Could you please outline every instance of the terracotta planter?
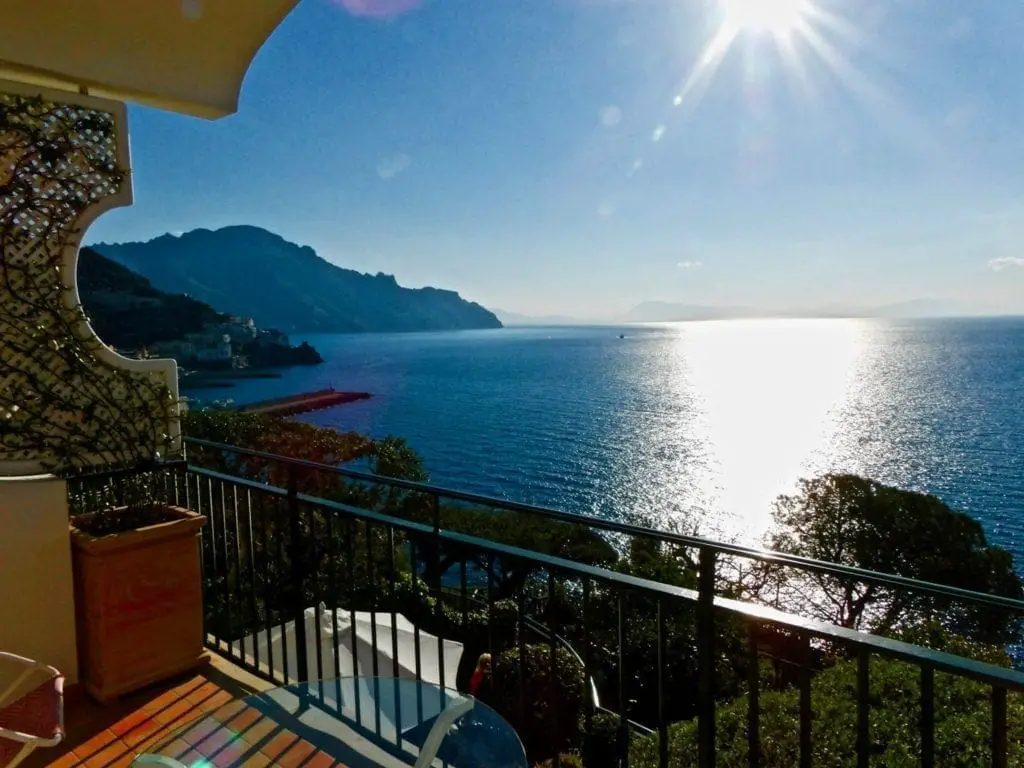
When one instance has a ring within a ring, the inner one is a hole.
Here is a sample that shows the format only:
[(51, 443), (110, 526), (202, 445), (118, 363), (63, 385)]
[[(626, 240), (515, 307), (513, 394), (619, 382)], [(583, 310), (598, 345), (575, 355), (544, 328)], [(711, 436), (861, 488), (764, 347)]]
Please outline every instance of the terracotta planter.
[(77, 528), (93, 515), (72, 517), (71, 532), (80, 673), (88, 693), (102, 702), (202, 665), (209, 659), (203, 648), (203, 613), (200, 556), (198, 533), (207, 518), (180, 507), (163, 507), (175, 520), (97, 538)]

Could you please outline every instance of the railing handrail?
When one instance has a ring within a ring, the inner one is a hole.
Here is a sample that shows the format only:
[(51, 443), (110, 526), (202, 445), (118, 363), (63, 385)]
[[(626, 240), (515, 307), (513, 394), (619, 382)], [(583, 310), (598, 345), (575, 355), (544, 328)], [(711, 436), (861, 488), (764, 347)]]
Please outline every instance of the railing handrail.
[(392, 478), (372, 473), (196, 438), (187, 438), (185, 443), (278, 462), (288, 465), (326, 472), (349, 478), (447, 498), (593, 528), (619, 534), (649, 538), (677, 545), (711, 550), (716, 553), (799, 569), (814, 573), (850, 579), (880, 587), (908, 590), (928, 595), (1016, 611), (1024, 614), (1024, 600), (959, 588), (780, 552), (658, 530), (644, 526), (607, 520), (593, 516), (569, 513), (543, 507), (456, 490), (421, 482)]
[[(769, 623), (787, 630), (828, 641), (869, 650), (879, 655), (909, 662), (921, 667), (969, 678), (1009, 690), (1024, 691), (1024, 673), (894, 639), (862, 632), (791, 614), (766, 606), (715, 596), (713, 605), (717, 610), (757, 623)], [(615, 585), (620, 588), (641, 592), (664, 598), (697, 604), (700, 600), (698, 591), (647, 579), (446, 530), (334, 501), (299, 493), (294, 496), (299, 503), (427, 537), (434, 537), (449, 543), (502, 556), (536, 563), (546, 568)], [(265, 483), (190, 465), (188, 470), (198, 475), (286, 498), (290, 493), (285, 489)]]

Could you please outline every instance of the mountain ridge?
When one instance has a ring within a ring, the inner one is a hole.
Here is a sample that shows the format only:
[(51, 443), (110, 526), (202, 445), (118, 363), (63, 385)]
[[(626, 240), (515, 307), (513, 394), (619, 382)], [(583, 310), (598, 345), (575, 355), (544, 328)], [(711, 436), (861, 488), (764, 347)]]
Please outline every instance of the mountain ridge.
[(959, 317), (980, 316), (988, 314), (984, 308), (949, 299), (921, 298), (911, 300), (873, 306), (834, 305), (828, 306), (796, 307), (781, 310), (746, 306), (730, 306), (694, 305), (665, 301), (647, 301), (637, 305), (618, 319), (625, 323), (699, 321), (733, 319), (828, 319), (857, 318), (896, 319)]
[(531, 315), (497, 308), (493, 311), (506, 326), (607, 326), (667, 322), (694, 322), (737, 319), (928, 319), (995, 316), (1001, 314), (986, 307), (949, 299), (921, 298), (873, 306), (859, 306), (838, 304), (772, 309), (755, 306), (725, 305), (704, 305), (658, 300), (644, 301), (622, 314), (586, 318), (561, 315)]
[(205, 325), (226, 320), (227, 316), (202, 301), (180, 294), (173, 294), (154, 288), (150, 280), (87, 246), (80, 249), (78, 265), (78, 287), (80, 299), (86, 311), (93, 329), (104, 342), (118, 349), (130, 350), (180, 338), (186, 334), (202, 331)]
[(235, 225), (214, 230), (200, 228), (178, 235), (168, 233), (144, 242), (91, 244), (92, 249), (146, 278), (159, 290), (189, 295), (230, 314), (254, 318), (259, 325), (294, 332), (354, 332), (451, 330), (503, 327), (497, 316), (479, 304), (464, 299), (455, 291), (436, 287), (408, 288), (399, 285), (395, 276), (383, 273), (365, 274), (330, 263), (309, 246), (297, 245), (270, 231), (251, 225)]

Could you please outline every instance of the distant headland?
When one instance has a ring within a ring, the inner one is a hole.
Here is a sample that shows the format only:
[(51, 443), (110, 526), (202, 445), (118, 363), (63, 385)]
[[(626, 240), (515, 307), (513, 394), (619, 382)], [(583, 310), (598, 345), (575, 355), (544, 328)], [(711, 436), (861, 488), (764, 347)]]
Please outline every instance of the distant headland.
[(185, 294), (230, 315), (253, 319), (258, 327), (279, 329), (285, 333), (350, 332), (407, 332), (499, 328), (503, 326), (493, 312), (453, 291), (430, 287), (415, 289), (400, 286), (394, 276), (383, 274), (369, 275), (340, 267), (319, 256), (312, 248), (291, 243), (278, 235), (255, 226), (231, 226), (216, 230), (198, 229), (179, 235), (166, 234), (149, 241), (92, 245), (91, 249), (147, 278), (156, 289), (176, 294)]

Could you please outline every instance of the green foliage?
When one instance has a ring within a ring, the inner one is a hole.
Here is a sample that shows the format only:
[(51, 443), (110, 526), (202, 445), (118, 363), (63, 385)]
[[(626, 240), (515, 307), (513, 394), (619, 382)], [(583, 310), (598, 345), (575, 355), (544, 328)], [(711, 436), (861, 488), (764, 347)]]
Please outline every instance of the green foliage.
[[(633, 703), (626, 716), (645, 724), (657, 722), (658, 599), (640, 591), (622, 594), (623, 638), (622, 658), (626, 671), (624, 700)], [(666, 698), (667, 718), (682, 719), (694, 715), (697, 697), (678, 693), (696, 690), (698, 674), (696, 612), (694, 604), (675, 600), (661, 600), (664, 644), (664, 683), (669, 694)], [(635, 538), (629, 542), (627, 551), (614, 568), (619, 572), (675, 586), (693, 589), (697, 584), (697, 574), (684, 550), (645, 538)], [(592, 654), (602, 697), (610, 701), (619, 701), (618, 678), (619, 591), (598, 586), (594, 591), (591, 610), (591, 635), (597, 650)], [(716, 619), (716, 696), (728, 697), (737, 695), (745, 664), (742, 648), (742, 627), (720, 614)]]
[[(417, 610), (427, 591), (421, 580), (412, 581), (404, 537), (354, 519), (338, 517), (307, 506), (300, 507), (300, 514), (293, 518), (283, 498), (251, 492), (242, 511), (244, 518), (236, 527), (234, 504), (222, 505), (218, 493), (204, 503), (204, 511), (218, 524), (218, 536), (205, 539), (210, 561), (220, 563), (218, 571), (207, 573), (207, 622), (225, 637), (239, 636), (270, 621), (290, 619), (296, 605), (307, 606), (320, 602), (353, 610)], [(341, 433), (274, 415), (218, 410), (200, 410), (187, 413), (182, 427), (188, 436), (331, 465), (358, 459), (375, 460), (378, 445), (385, 445), (392, 472), (400, 473), (403, 457), (410, 462), (410, 475), (419, 470), (418, 458), (400, 440), (374, 441), (354, 433)], [(300, 468), (292, 470), (280, 462), (192, 446), (188, 452), (191, 463), (284, 487), (294, 480), (298, 492), (375, 507), (380, 493), (348, 482), (334, 473)], [(214, 553), (212, 547), (227, 552), (240, 551), (239, 562)], [(238, 595), (256, 594), (256, 600), (239, 600)]]
[(617, 714), (600, 711), (592, 714), (588, 728), (585, 722), (585, 718), (581, 718), (580, 726), (581, 738), (580, 752), (583, 763), (592, 768), (615, 768), (618, 764), (621, 751), (621, 719)]
[[(618, 553), (601, 535), (584, 525), (579, 525), (501, 510), (462, 507), (445, 505), (441, 511), (441, 528), (546, 555), (568, 559), (576, 562), (604, 567), (611, 567), (618, 559)], [(493, 569), (496, 599), (512, 597), (524, 589), (528, 581), (541, 570), (536, 563), (504, 558), (496, 560), (496, 565)], [(487, 552), (459, 547), (449, 547), (444, 549), (436, 566), (428, 561), (428, 566), (446, 572), (464, 562), (484, 572), (488, 571), (490, 557)], [(412, 517), (423, 522), (432, 522), (432, 515), (423, 509)]]
[(557, 758), (550, 758), (536, 764), (533, 768), (584, 768), (584, 761), (579, 753), (573, 752), (560, 753)]
[[(529, 644), (523, 647), (524, 652), (521, 658), (519, 647), (513, 647), (497, 655), (493, 661), (493, 708), (509, 722), (519, 735), (531, 759), (542, 759), (571, 748), (578, 741), (578, 724), (584, 701), (585, 686), (583, 670), (574, 656), (563, 648), (557, 646), (553, 666), (550, 646)], [(520, 686), (520, 658), (523, 661), (524, 685)]]
[(380, 476), (423, 482), (429, 481), (429, 476), (424, 467), (422, 458), (409, 446), (404, 439), (392, 436), (388, 436), (374, 442), (371, 471)]
[[(333, 466), (356, 461), (367, 461), (371, 472), (394, 478), (417, 481), (428, 480), (420, 457), (402, 439), (390, 436), (377, 441), (353, 432), (344, 433), (294, 420), (280, 415), (211, 409), (187, 412), (183, 420), (183, 430), (186, 436)], [(278, 461), (233, 454), (215, 449), (192, 446), (189, 450), (189, 459), (197, 465), (265, 481), (282, 488), (294, 481), (299, 492), (367, 508), (399, 513), (408, 505), (409, 493), (382, 485), (351, 482), (329, 471), (292, 467)]]
[[(371, 456), (376, 451), (372, 440), (355, 433), (344, 433), (315, 426), (274, 414), (241, 412), (232, 410), (201, 409), (188, 412), (183, 419), (182, 428), (186, 436), (320, 463), (335, 464)], [(269, 466), (266, 462), (248, 459), (241, 463), (235, 455), (222, 453), (218, 450), (192, 447), (190, 459), (214, 468), (221, 467), (254, 476)]]
[[(540, 644), (526, 617), (553, 628), (588, 655), (603, 700), (619, 701), (619, 605), (623, 606), (623, 655), (628, 717), (650, 725), (657, 721), (658, 600), (639, 591), (621, 594), (592, 581), (588, 614), (590, 648), (584, 649), (580, 583), (560, 580), (549, 595), (545, 574), (534, 565), (490, 559), (480, 552), (450, 546), (435, 552), (432, 534), (410, 539), (357, 521), (325, 517), (314, 509), (304, 510), (299, 526), (301, 547), (293, 544), (294, 527), (280, 499), (260, 499), (251, 512), (269, 533), (267, 545), (252, 541), (256, 568), (247, 568), (250, 541), (240, 541), (241, 567), (231, 563), (208, 584), (209, 622), (225, 637), (229, 629), (286, 616), (294, 561), (306, 565), (304, 605), (320, 600), (345, 608), (399, 611), (427, 631), (465, 643), (459, 679), (464, 685), (478, 654), (495, 653), (490, 702), (519, 732), (532, 760), (549, 761), (555, 755), (596, 768), (612, 765), (618, 752), (618, 716), (596, 713), (585, 734), (581, 725), (586, 689), (582, 667), (570, 652), (558, 646), (553, 669), (550, 645)], [(1004, 552), (987, 546), (978, 526), (931, 497), (889, 489), (859, 478), (830, 477), (805, 483), (802, 495), (778, 501), (779, 541), (799, 553), (976, 588), (980, 584), (1011, 594), (1020, 586)], [(622, 557), (602, 537), (585, 527), (507, 512), (445, 504), (437, 509), (430, 495), (345, 480), (326, 473), (299, 473), (299, 489), (431, 525), (438, 512), (442, 528), (539, 552), (615, 568), (619, 572), (684, 588), (696, 588), (697, 572), (686, 550), (641, 538), (628, 541)], [(996, 615), (827, 580), (792, 580), (793, 575), (769, 570), (767, 580), (791, 598), (814, 586), (820, 599), (798, 606), (801, 612), (830, 610), (829, 596), (839, 601), (847, 624), (885, 629), (902, 639), (997, 664), (1008, 663), (1000, 647), (972, 644), (952, 631), (1002, 642), (1013, 621)], [(188, 434), (326, 462), (362, 459), (379, 473), (420, 481), (426, 477), (420, 458), (401, 440), (372, 441), (274, 417), (224, 412), (189, 414)], [(662, 601), (664, 678), (669, 719), (671, 765), (695, 765), (697, 664), (695, 612), (691, 603)], [(916, 764), (919, 747), (919, 669), (902, 663), (871, 659), (872, 765), (899, 767)], [(853, 766), (856, 728), (856, 663), (818, 649), (812, 699), (816, 765)], [(989, 690), (967, 680), (937, 673), (935, 680), (938, 764), (956, 766), (985, 765), (989, 757)], [(715, 646), (720, 766), (747, 765), (746, 628), (719, 614)], [(763, 668), (760, 702), (763, 766), (786, 768), (798, 762), (798, 696), (786, 674)], [(466, 599), (435, 587), (463, 564), (478, 577), (493, 568), (491, 596), (499, 599), (487, 614), (485, 589), (476, 581)], [(230, 470), (284, 484), (287, 480), (270, 462), (242, 462), (204, 451), (202, 458)], [(1010, 697), (1011, 760), (1023, 762), (1024, 710), (1018, 697)], [(657, 766), (657, 736), (632, 739), (632, 765)], [(257, 609), (250, 614), (233, 595), (247, 594), (247, 579), (256, 579)], [(233, 511), (228, 507), (224, 532), (228, 552), (235, 551)], [(524, 643), (525, 686), (520, 687), (519, 642)], [(527, 616), (520, 617), (516, 601), (522, 597)]]
[[(934, 496), (886, 486), (868, 479), (850, 475), (827, 475), (818, 479), (801, 481), (799, 494), (780, 497), (773, 512), (778, 529), (769, 540), (772, 548), (822, 560), (1020, 599), (1024, 596), (1021, 580), (1014, 570), (1012, 554), (1001, 548), (989, 545), (980, 524), (968, 515), (954, 511)], [(947, 628), (983, 642), (1013, 642), (1018, 636), (1019, 618), (1004, 610), (971, 607), (827, 576), (800, 576), (775, 570), (769, 572), (762, 596), (778, 593), (781, 606), (844, 626), (885, 633), (918, 623), (938, 614)]]
[[(870, 711), (871, 765), (887, 768), (909, 768), (920, 764), (920, 669), (907, 663), (873, 658), (870, 667)], [(936, 672), (934, 685), (936, 765), (960, 768), (991, 766), (991, 725), (990, 688), (961, 677)], [(814, 764), (838, 768), (853, 768), (856, 764), (857, 699), (857, 662), (843, 661), (815, 676), (812, 682), (812, 740)], [(761, 765), (767, 768), (788, 768), (799, 763), (799, 694), (793, 688), (779, 691), (763, 691), (760, 696)], [(737, 768), (748, 765), (747, 717), (749, 702), (745, 695), (717, 709), (718, 767)], [(697, 722), (693, 720), (674, 724), (669, 729), (670, 766), (677, 768), (697, 767)], [(1008, 697), (1008, 765), (1024, 765), (1024, 697), (1018, 694)], [(632, 741), (630, 766), (652, 768), (658, 765), (658, 739), (657, 734)], [(997, 650), (946, 636), (949, 649), (986, 660), (997, 660)]]

